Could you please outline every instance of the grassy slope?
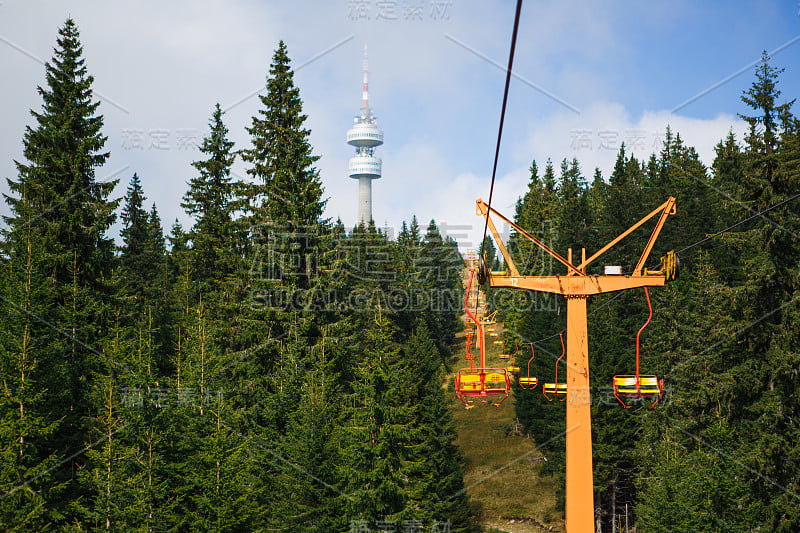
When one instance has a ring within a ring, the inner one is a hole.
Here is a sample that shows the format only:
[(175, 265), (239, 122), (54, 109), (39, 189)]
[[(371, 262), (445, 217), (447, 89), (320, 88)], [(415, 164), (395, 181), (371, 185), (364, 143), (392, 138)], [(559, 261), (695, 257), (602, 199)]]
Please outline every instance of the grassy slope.
[[(451, 374), (448, 386), (452, 399), (451, 406), (458, 429), (456, 444), (460, 447), (465, 460), (465, 486), (470, 497), (481, 504), (483, 511), (483, 525), (490, 531), (506, 531), (512, 533), (522, 533), (548, 531), (564, 531), (563, 514), (555, 511), (555, 482), (553, 478), (539, 476), (542, 454), (537, 450), (535, 441), (524, 436), (507, 436), (514, 422), (514, 399), (512, 394), (499, 408), (487, 403), (476, 402), (474, 409), (466, 410), (454, 394)], [(498, 358), (501, 349), (491, 344), (487, 335), (487, 366), (505, 366), (505, 362)], [(469, 365), (463, 360), (464, 348), (463, 333), (459, 339), (458, 358), (451, 367), (455, 370)]]

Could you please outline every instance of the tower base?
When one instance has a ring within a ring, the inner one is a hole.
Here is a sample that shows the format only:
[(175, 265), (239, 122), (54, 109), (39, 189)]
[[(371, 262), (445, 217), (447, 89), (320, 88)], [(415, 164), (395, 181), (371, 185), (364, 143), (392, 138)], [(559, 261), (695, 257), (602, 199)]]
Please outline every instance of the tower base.
[(358, 222), (363, 223), (366, 227), (372, 219), (372, 199), (371, 188), (372, 178), (368, 176), (360, 176), (359, 179), (358, 208)]

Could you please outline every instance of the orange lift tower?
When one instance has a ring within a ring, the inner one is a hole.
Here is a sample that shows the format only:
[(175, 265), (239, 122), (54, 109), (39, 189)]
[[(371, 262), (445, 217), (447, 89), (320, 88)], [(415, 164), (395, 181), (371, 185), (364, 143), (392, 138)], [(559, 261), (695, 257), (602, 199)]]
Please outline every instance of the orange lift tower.
[[(571, 248), (566, 259), (481, 200), (477, 200), (476, 214), (484, 216), (507, 265), (507, 271), (491, 272), (482, 256), (477, 279), (481, 285), (488, 279), (491, 287), (509, 288), (563, 295), (567, 303), (567, 341), (566, 470), (566, 527), (568, 533), (594, 533), (594, 514), (588, 338), (587, 327), (587, 298), (592, 295), (650, 286), (663, 286), (667, 280), (674, 279), (677, 272), (677, 259), (672, 252), (663, 257), (661, 271), (649, 271), (643, 268), (668, 215), (675, 214), (675, 197), (668, 200), (588, 258), (582, 249), (580, 265), (573, 265)], [(520, 274), (490, 217), (491, 213), (507, 223), (523, 236), (539, 246), (567, 268), (566, 275), (538, 276), (525, 276)], [(635, 230), (659, 213), (659, 218), (646, 246), (632, 273), (628, 276), (607, 269), (604, 275), (586, 274), (586, 267)]]

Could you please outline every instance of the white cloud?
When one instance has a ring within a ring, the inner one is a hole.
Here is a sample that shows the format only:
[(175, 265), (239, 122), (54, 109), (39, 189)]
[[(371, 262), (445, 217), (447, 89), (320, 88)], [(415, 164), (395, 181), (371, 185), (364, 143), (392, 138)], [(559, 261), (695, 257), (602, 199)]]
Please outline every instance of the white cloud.
[(678, 133), (687, 145), (694, 147), (703, 163), (710, 166), (714, 159), (714, 146), (732, 130), (740, 141), (744, 133), (746, 124), (735, 116), (721, 113), (712, 119), (701, 119), (677, 115), (667, 111), (647, 111), (637, 118), (632, 118), (623, 104), (612, 102), (596, 102), (584, 108), (580, 114), (561, 112), (552, 115), (543, 121), (529, 124), (527, 137), (514, 148), (515, 157), (520, 158), (529, 153), (541, 167), (549, 156), (557, 167), (563, 158), (577, 158), (585, 177), (590, 180), (597, 166), (607, 180), (621, 146), (624, 142), (627, 154), (632, 154), (641, 161), (660, 151), (666, 129), (669, 125), (673, 133)]

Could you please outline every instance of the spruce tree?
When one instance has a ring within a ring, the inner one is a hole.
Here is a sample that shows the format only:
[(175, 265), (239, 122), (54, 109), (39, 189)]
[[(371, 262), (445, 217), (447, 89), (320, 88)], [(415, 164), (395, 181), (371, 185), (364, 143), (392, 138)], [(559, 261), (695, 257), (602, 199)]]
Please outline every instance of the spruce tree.
[[(100, 346), (107, 331), (110, 279), (114, 248), (113, 241), (106, 234), (114, 220), (118, 201), (108, 199), (117, 181), (99, 182), (94, 173), (109, 157), (103, 150), (106, 139), (101, 132), (103, 116), (96, 114), (99, 103), (93, 101), (92, 78), (85, 65), (78, 29), (71, 18), (60, 28), (53, 60), (46, 64), (46, 86), (38, 89), (44, 102), (41, 112), (31, 111), (37, 126), (27, 128), (23, 141), (25, 162), (17, 162), (18, 178), (8, 182), (12, 194), (5, 197), (12, 214), (6, 217), (9, 228), (7, 240), (12, 262), (18, 261), (19, 254), (27, 254), (26, 239), (37, 252), (36, 277), (43, 282), (34, 289), (40, 293), (33, 298), (40, 302), (35, 319), (21, 327), (30, 329), (31, 336), (41, 340), (41, 349), (31, 356), (37, 360), (38, 372), (33, 377), (41, 394), (44, 412), (60, 421), (54, 433), (36, 448), (42, 461), (55, 454), (67, 457), (94, 440), (89, 419), (93, 410), (90, 400), (89, 381), (94, 368), (106, 362), (95, 347)], [(86, 459), (76, 454), (52, 476), (70, 485), (54, 503), (67, 523), (73, 520), (73, 502), (83, 495), (74, 476)]]
[(155, 265), (148, 249), (150, 242), (148, 213), (144, 206), (146, 199), (138, 174), (134, 174), (128, 187), (125, 197), (121, 217), (123, 225), (120, 233), (123, 243), (120, 258), (120, 262), (122, 269), (121, 276), (126, 283), (125, 291), (131, 297), (137, 300), (137, 309), (141, 309), (145, 306), (152, 291), (148, 290), (153, 277), (157, 276), (159, 272), (152, 272)]
[(193, 269), (198, 280), (206, 288), (210, 288), (215, 280), (218, 282), (233, 274), (236, 269), (235, 259), (236, 237), (234, 214), (236, 207), (235, 199), (236, 183), (232, 182), (230, 174), (235, 158), (234, 143), (227, 138), (228, 130), (222, 120), (222, 110), (217, 103), (209, 123), (210, 131), (209, 136), (204, 139), (200, 147), (200, 152), (206, 155), (207, 159), (192, 164), (199, 173), (197, 177), (191, 179), (182, 204), (187, 213), (196, 218), (196, 222), (190, 234), (193, 252)]
[[(729, 132), (726, 138), (715, 146), (715, 158), (711, 168), (713, 176), (712, 184), (721, 193), (711, 197), (716, 222), (713, 228), (709, 228), (708, 232), (723, 230), (740, 220), (745, 212), (737, 199), (742, 196), (741, 189), (746, 180), (745, 173), (745, 155), (733, 132)], [(719, 271), (724, 273), (725, 277), (731, 281), (741, 275), (738, 254), (725, 245), (719, 245), (712, 248), (711, 259)], [(720, 240), (724, 242), (729, 237), (723, 236)]]
[[(797, 295), (797, 206), (790, 203), (710, 241), (715, 247), (711, 254), (699, 253), (688, 281), (685, 276), (665, 291), (664, 305), (676, 322), (666, 327), (656, 325), (656, 351), (665, 354), (675, 392), (671, 403), (647, 424), (640, 444), (644, 469), (639, 485), (641, 496), (637, 511), (646, 530), (663, 531), (689, 528), (701, 531), (747, 531), (760, 528), (772, 531), (790, 531), (800, 526), (800, 518), (793, 503), (800, 478), (796, 460), (798, 432), (788, 413), (797, 412), (796, 375), (797, 310), (792, 304)], [(712, 204), (723, 227), (785, 199), (798, 188), (798, 177), (785, 162), (789, 162), (795, 121), (790, 112), (791, 101), (779, 105), (778, 70), (769, 65), (767, 56), (756, 69), (756, 80), (741, 99), (752, 109), (752, 115), (742, 116), (751, 128), (741, 148), (732, 135), (718, 145), (713, 180), (726, 198)], [(670, 157), (682, 149), (673, 142)], [(691, 191), (688, 182), (681, 192)]]
[(257, 207), (261, 221), (290, 222), (301, 227), (315, 225), (320, 221), (325, 203), (322, 197), (323, 191), (318, 171), (312, 166), (320, 157), (312, 155), (312, 148), (309, 141), (310, 131), (303, 127), (307, 116), (303, 114), (299, 90), (294, 84), (294, 76), (285, 44), (282, 40), (273, 56), (267, 83), (267, 94), (259, 97), (263, 107), (252, 120), (252, 126), (246, 129), (251, 136), (253, 147), (242, 152), (242, 159), (251, 165), (246, 172), (258, 181), (254, 191), (254, 200), (262, 202)]
[(444, 360), (449, 354), (449, 348), (454, 342), (456, 332), (462, 327), (459, 319), (463, 308), (463, 292), (461, 275), (464, 265), (457, 248), (443, 238), (434, 220), (431, 220), (421, 245), (416, 268), (419, 272), (418, 286), (425, 290), (425, 296), (428, 303), (423, 312), (422, 317), (438, 347), (440, 355)]
[[(518, 199), (514, 216), (515, 223), (551, 248), (557, 246), (557, 231), (555, 218), (557, 203), (556, 190), (549, 188), (544, 177), (539, 177), (537, 164), (533, 162), (530, 168), (530, 177), (526, 193)], [(550, 313), (539, 313), (535, 311), (555, 310), (559, 304), (557, 296), (541, 293), (533, 293), (514, 290), (505, 292), (506, 300), (511, 303), (503, 312), (506, 327), (522, 339), (537, 338), (535, 330), (546, 331), (550, 323)], [(555, 263), (553, 258), (541, 248), (513, 229), (508, 242), (508, 249), (520, 273), (524, 275), (548, 275), (554, 273)], [(552, 165), (548, 163), (547, 172), (552, 176)], [(538, 321), (538, 326), (532, 323)]]
[[(272, 505), (275, 494), (285, 492), (292, 481), (281, 474), (282, 465), (275, 464), (275, 453), (284, 458), (291, 455), (296, 421), (304, 417), (300, 410), (314, 400), (304, 399), (303, 388), (319, 371), (317, 358), (324, 331), (339, 321), (335, 288), (340, 282), (330, 222), (322, 217), (325, 203), (319, 172), (313, 165), (320, 157), (313, 155), (299, 91), (294, 84), (294, 76), (285, 44), (280, 42), (270, 66), (266, 94), (260, 97), (262, 106), (247, 129), (251, 137), (251, 147), (241, 151), (248, 173), (255, 181), (238, 192), (246, 212), (250, 243), (250, 270), (249, 274), (250, 308), (243, 316), (236, 334), (242, 340), (239, 345), (251, 355), (230, 368), (232, 382), (236, 385), (234, 402), (241, 415), (242, 434), (253, 441), (253, 459), (249, 465), (251, 475), (258, 480), (259, 505), (269, 511), (260, 515), (263, 527), (274, 527), (284, 521), (283, 506)], [(298, 507), (311, 506), (319, 495), (313, 492), (304, 493)], [(333, 359), (329, 364), (342, 371), (342, 363)], [(297, 527), (307, 527), (307, 523), (298, 516)]]
[(733, 318), (733, 303), (738, 296), (721, 279), (704, 252), (690, 280), (685, 276), (662, 290), (660, 314), (671, 319), (654, 321), (642, 348), (644, 353), (662, 354), (653, 362), (657, 374), (666, 378), (667, 393), (658, 408), (644, 417), (637, 445), (637, 462), (641, 468), (636, 480), (637, 496), (635, 510), (640, 525), (648, 530), (661, 531), (681, 530), (688, 526), (701, 531), (749, 531), (760, 521), (747, 502), (748, 482), (741, 461), (741, 451), (729, 414), (736, 378), (730, 371), (731, 350), (725, 342), (746, 325)]
[[(709, 187), (710, 181), (707, 169), (694, 148), (685, 144), (679, 133), (673, 133), (671, 129), (667, 128), (664, 142), (652, 172), (648, 169), (649, 197), (652, 203), (646, 207), (654, 208), (671, 196), (676, 197), (676, 212), (665, 225), (658, 239), (658, 246), (654, 251), (654, 260), (665, 251), (672, 249), (678, 251), (688, 243), (694, 243), (713, 231), (716, 224), (712, 212), (715, 203), (711, 201), (711, 195), (716, 193)], [(691, 256), (687, 256), (681, 265), (689, 269), (693, 267)]]
[[(141, 326), (149, 321), (154, 323), (154, 338), (157, 345), (155, 363), (160, 368), (164, 368), (169, 345), (166, 302), (167, 297), (166, 260), (166, 253), (162, 228), (155, 203), (148, 212), (145, 208), (146, 197), (138, 175), (134, 174), (126, 193), (121, 216), (123, 224), (120, 234), (123, 242), (119, 258), (119, 267), (115, 273), (114, 281), (120, 295), (124, 322)], [(136, 328), (131, 328), (122, 334), (129, 335)]]
[[(797, 255), (800, 251), (800, 208), (795, 200), (754, 221), (752, 228), (741, 231), (730, 239), (741, 249), (745, 280), (742, 287), (748, 296), (740, 315), (749, 322), (758, 321), (737, 339), (737, 344), (746, 346), (746, 358), (738, 358), (742, 369), (747, 368), (760, 387), (754, 388), (741, 383), (737, 391), (737, 408), (732, 415), (741, 420), (742, 437), (748, 441), (746, 461), (770, 472), (770, 479), (784, 487), (797, 487), (800, 482), (800, 470), (792, 459), (798, 452), (797, 441), (798, 431), (789, 414), (800, 409), (796, 394), (792, 392), (792, 368), (796, 368), (797, 312), (789, 305), (799, 294)], [(770, 67), (766, 53), (756, 69), (756, 79), (741, 100), (753, 110), (753, 116), (741, 116), (751, 126), (746, 137), (745, 166), (748, 179), (743, 183), (741, 200), (754, 210), (760, 210), (786, 199), (800, 188), (800, 177), (787, 162), (794, 141), (796, 150), (796, 121), (790, 111), (794, 99), (778, 105), (781, 92), (777, 87), (780, 69)], [(764, 521), (777, 531), (800, 527), (800, 514), (786, 507), (786, 493), (760, 479), (752, 479), (751, 496), (764, 507)]]
[[(557, 297), (540, 293), (525, 293), (515, 290), (510, 293), (512, 304), (504, 313), (505, 327), (520, 344), (520, 359), (518, 363), (526, 363), (532, 354), (537, 354), (530, 366), (530, 375), (538, 377), (540, 382), (552, 381), (555, 362), (562, 352), (557, 338), (546, 345), (538, 344), (532, 348), (526, 343), (548, 337), (563, 326), (555, 311), (561, 303)], [(517, 201), (514, 222), (552, 248), (558, 247), (557, 210), (558, 202), (553, 165), (548, 159), (543, 177), (539, 175), (535, 161), (530, 168), (530, 178), (527, 192)], [(528, 433), (539, 443), (545, 443), (557, 435), (565, 426), (563, 410), (550, 405), (538, 389), (531, 391), (520, 388), (518, 382), (513, 381), (515, 415)], [(509, 251), (522, 275), (552, 275), (555, 267), (552, 257), (528, 239), (514, 231), (509, 238)], [(552, 463), (554, 446), (549, 446), (543, 450), (549, 455), (548, 464)]]
[[(644, 178), (635, 157), (626, 155), (624, 143), (620, 149), (612, 172), (609, 178), (608, 186), (604, 187), (605, 196), (603, 204), (600, 208), (599, 227), (601, 233), (599, 241), (603, 245), (616, 237), (635, 223), (645, 215), (650, 203), (646, 202), (642, 189)], [(602, 260), (605, 264), (624, 265), (623, 271), (629, 272), (636, 263), (647, 238), (646, 229), (628, 236), (624, 241), (607, 252)]]
[[(342, 422), (341, 412), (339, 376), (334, 365), (337, 358), (336, 352), (350, 346), (339, 346), (335, 336), (327, 328), (323, 333), (323, 337), (312, 351), (313, 363), (297, 386), (299, 395), (297, 410), (290, 415), (283, 455), (293, 468), (284, 468), (282, 473), (287, 493), (281, 507), (284, 521), (284, 527), (291, 527), (292, 531), (321, 532), (341, 530), (343, 526), (342, 509), (346, 496), (335, 486), (340, 481), (336, 471), (342, 458), (335, 435)], [(313, 474), (297, 477), (298, 470)]]
[(249, 203), (251, 234), (259, 249), (261, 266), (254, 284), (254, 300), (275, 298), (276, 302), (265, 301), (266, 306), (288, 312), (299, 307), (307, 307), (314, 297), (321, 281), (320, 268), (325, 252), (323, 244), (329, 233), (329, 221), (321, 219), (325, 203), (319, 172), (313, 165), (320, 157), (313, 155), (309, 141), (310, 131), (304, 128), (306, 117), (303, 113), (299, 90), (294, 86), (293, 75), (285, 44), (281, 41), (274, 54), (267, 83), (267, 94), (260, 97), (263, 107), (252, 120), (252, 126), (247, 129), (251, 136), (252, 148), (241, 151), (243, 160), (251, 165), (247, 171), (256, 181), (244, 193)]
[(417, 312), (416, 305), (423, 293), (417, 283), (418, 274), (416, 267), (420, 252), (419, 245), (419, 234), (414, 235), (405, 220), (402, 225), (396, 242), (392, 248), (393, 252), (392, 260), (397, 277), (392, 289), (397, 305), (393, 305), (396, 316), (395, 323), (403, 334), (410, 335), (416, 324)]
[(370, 314), (368, 325), (359, 347), (361, 355), (356, 365), (356, 371), (351, 394), (345, 398), (346, 425), (341, 428), (340, 440), (344, 458), (339, 475), (344, 481), (343, 486), (348, 497), (345, 508), (345, 515), (349, 521), (366, 520), (374, 528), (377, 522), (401, 520), (408, 499), (407, 464), (402, 445), (411, 428), (410, 405), (394, 403), (408, 377), (408, 368), (396, 343), (392, 341), (392, 325), (379, 309)]
[[(0, 469), (0, 488), (4, 495), (0, 502), (0, 527), (7, 529), (15, 527), (28, 530), (46, 530), (59, 516), (53, 504), (60, 494), (59, 489), (64, 485), (54, 481), (50, 470), (57, 464), (58, 452), (44, 446), (58, 426), (58, 420), (46, 408), (46, 391), (39, 382), (46, 369), (42, 369), (36, 356), (48, 348), (41, 343), (42, 339), (32, 335), (37, 322), (35, 318), (45, 307), (44, 275), (37, 268), (41, 250), (34, 246), (32, 230), (29, 223), (15, 241), (19, 250), (10, 249), (9, 259), (2, 262), (0, 322), (0, 373), (3, 377), (0, 405), (0, 454), (2, 458)], [(27, 210), (28, 222), (32, 222), (33, 212)]]
[(581, 172), (577, 159), (573, 159), (569, 164), (565, 158), (561, 165), (561, 180), (558, 191), (559, 204), (556, 212), (559, 221), (558, 230), (560, 249), (573, 248), (573, 261), (579, 264), (580, 252), (581, 248), (594, 249), (597, 238), (593, 228), (592, 214), (589, 209), (588, 196), (585, 179)]
[(474, 511), (464, 489), (463, 474), (460, 452), (453, 442), (457, 436), (446, 392), (441, 385), (445, 377), (445, 367), (435, 354), (435, 344), (423, 322), (414, 332), (406, 343), (405, 356), (409, 365), (409, 374), (400, 396), (411, 406), (416, 430), (408, 433), (404, 448), (411, 466), (408, 474), (411, 481), (409, 501), (405, 515), (408, 520), (416, 520), (429, 525), (436, 522), (451, 524), (451, 531), (469, 532), (474, 530)]
[[(548, 191), (543, 180), (538, 174), (538, 168), (534, 160), (529, 168), (530, 176), (527, 192), (517, 201), (514, 219), (515, 223), (544, 242), (553, 245), (552, 239), (553, 235), (552, 226), (555, 213), (555, 195), (553, 191)], [(531, 275), (535, 273), (541, 276), (552, 263), (546, 253), (532, 242), (514, 230), (509, 239), (508, 247), (517, 267), (522, 274)]]

